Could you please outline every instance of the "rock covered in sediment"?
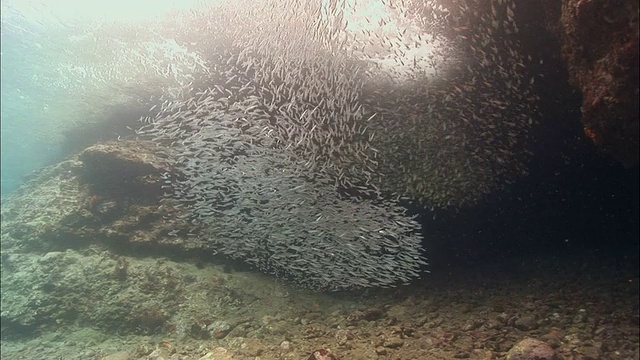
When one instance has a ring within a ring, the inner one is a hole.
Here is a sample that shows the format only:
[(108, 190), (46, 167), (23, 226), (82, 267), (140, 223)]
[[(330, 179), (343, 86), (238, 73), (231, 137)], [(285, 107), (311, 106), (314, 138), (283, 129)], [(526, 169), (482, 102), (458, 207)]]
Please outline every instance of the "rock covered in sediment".
[(338, 359), (333, 353), (326, 349), (319, 349), (315, 351), (309, 356), (308, 360), (336, 360)]
[(189, 224), (176, 218), (179, 209), (169, 208), (171, 204), (166, 204), (167, 209), (163, 210), (160, 201), (164, 185), (162, 175), (169, 169), (163, 159), (154, 153), (155, 144), (138, 141), (124, 141), (98, 144), (57, 164), (46, 167), (30, 176), (29, 180), (17, 191), (2, 203), (2, 236), (16, 240), (7, 240), (3, 249), (10, 252), (13, 248), (50, 250), (71, 245), (87, 245), (93, 243), (127, 243), (145, 246), (164, 245), (186, 251), (191, 248), (198, 248), (193, 238), (179, 238), (170, 234), (177, 228), (187, 229)]
[(507, 355), (507, 360), (556, 360), (557, 356), (554, 350), (549, 345), (542, 341), (531, 338), (526, 338), (515, 345), (510, 349)]

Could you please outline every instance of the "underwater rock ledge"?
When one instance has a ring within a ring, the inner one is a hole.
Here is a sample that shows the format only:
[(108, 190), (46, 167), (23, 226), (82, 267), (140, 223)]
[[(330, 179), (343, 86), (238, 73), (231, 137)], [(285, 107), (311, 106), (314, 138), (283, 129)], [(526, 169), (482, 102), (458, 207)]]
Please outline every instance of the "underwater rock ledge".
[[(161, 174), (168, 170), (162, 159), (152, 155), (155, 145), (142, 142), (114, 142), (95, 145), (61, 162), (34, 173), (22, 187), (2, 204), (1, 255), (2, 299), (2, 339), (28, 338), (63, 327), (75, 325), (93, 327), (102, 331), (127, 334), (177, 333), (203, 339), (222, 337), (249, 319), (247, 311), (239, 311), (236, 316), (216, 321), (201, 318), (201, 314), (210, 312), (215, 307), (233, 309), (256, 297), (256, 292), (277, 296), (282, 290), (272, 281), (266, 281), (260, 273), (235, 276), (227, 272), (228, 262), (210, 264), (198, 257), (212, 251), (203, 252), (204, 246), (192, 237), (171, 236), (172, 231), (190, 226), (178, 217), (178, 209), (162, 212), (158, 211), (162, 183)], [(192, 298), (206, 295), (207, 301), (199, 302)], [(166, 200), (162, 206), (171, 207)]]
[[(63, 250), (70, 247), (79, 247), (99, 243), (122, 246), (144, 246), (151, 250), (159, 245), (173, 247), (175, 251), (188, 251), (200, 247), (184, 238), (166, 235), (173, 230), (183, 228), (190, 225), (174, 216), (177, 210), (158, 212), (162, 183), (161, 174), (168, 170), (165, 161), (152, 153), (155, 145), (142, 142), (112, 142), (92, 146), (60, 163), (45, 168), (37, 173), (2, 205), (2, 235), (15, 240), (2, 243), (8, 252), (16, 245), (20, 250), (42, 251)], [(173, 218), (164, 220), (163, 215)]]

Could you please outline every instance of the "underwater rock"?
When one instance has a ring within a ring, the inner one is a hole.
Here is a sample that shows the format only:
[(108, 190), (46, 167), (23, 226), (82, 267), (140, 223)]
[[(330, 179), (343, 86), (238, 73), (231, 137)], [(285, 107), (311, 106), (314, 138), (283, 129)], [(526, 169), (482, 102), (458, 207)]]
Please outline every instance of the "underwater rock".
[(222, 347), (216, 347), (209, 352), (205, 355), (198, 359), (199, 360), (232, 360), (235, 358), (234, 357), (230, 351)]
[(548, 2), (550, 28), (554, 29), (562, 42), (562, 55), (567, 65), (571, 83), (582, 92), (583, 100), (581, 109), (585, 135), (600, 149), (613, 156), (624, 164), (630, 166), (639, 165), (639, 52), (638, 2), (633, 0), (599, 1), (563, 0), (561, 6), (554, 2)]
[(187, 239), (169, 235), (177, 229), (187, 228), (189, 223), (178, 218), (179, 209), (173, 209), (169, 203), (164, 204), (166, 211), (159, 211), (159, 202), (163, 184), (162, 174), (167, 170), (161, 158), (155, 156), (150, 145), (143, 142), (112, 142), (92, 146), (60, 163), (45, 168), (36, 174), (16, 192), (2, 203), (2, 227), (3, 249), (8, 254), (16, 247), (25, 250), (51, 251), (56, 249), (75, 248), (97, 243), (117, 245), (131, 244), (149, 247), (154, 245), (176, 246), (185, 251), (198, 246)]
[(510, 349), (507, 355), (507, 360), (554, 360), (558, 358), (555, 352), (549, 345), (542, 341), (530, 338), (526, 338), (515, 345)]
[(155, 152), (153, 144), (137, 141), (121, 141), (96, 144), (80, 152), (78, 158), (83, 164), (82, 181), (90, 186), (92, 193), (104, 196), (119, 197), (128, 197), (143, 198), (148, 201), (156, 201), (161, 192), (160, 183), (160, 175), (169, 170), (168, 163)]
[(515, 320), (514, 325), (517, 328), (524, 331), (535, 329), (539, 326), (535, 317), (530, 315), (525, 315)]
[(319, 350), (315, 350), (309, 357), (308, 360), (337, 360), (339, 359), (328, 350), (326, 349), (317, 349)]
[(117, 352), (101, 358), (100, 360), (129, 360), (130, 358), (128, 352), (124, 351), (121, 351)]

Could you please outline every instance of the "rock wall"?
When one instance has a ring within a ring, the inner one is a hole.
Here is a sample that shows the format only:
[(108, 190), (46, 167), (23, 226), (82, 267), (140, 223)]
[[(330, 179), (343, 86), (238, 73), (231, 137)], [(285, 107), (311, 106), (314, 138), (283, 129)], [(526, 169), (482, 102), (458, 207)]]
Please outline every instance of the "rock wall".
[(638, 118), (639, 74), (638, 69), (639, 57), (638, 2), (631, 0), (606, 1), (602, 0), (563, 0), (562, 2), (552, 1), (544, 1), (548, 16), (547, 20), (549, 28), (560, 37), (562, 44), (562, 54), (570, 74), (570, 82), (583, 93), (583, 101), (581, 109), (585, 135), (602, 151), (611, 155), (627, 166), (637, 166), (639, 159), (639, 122)]

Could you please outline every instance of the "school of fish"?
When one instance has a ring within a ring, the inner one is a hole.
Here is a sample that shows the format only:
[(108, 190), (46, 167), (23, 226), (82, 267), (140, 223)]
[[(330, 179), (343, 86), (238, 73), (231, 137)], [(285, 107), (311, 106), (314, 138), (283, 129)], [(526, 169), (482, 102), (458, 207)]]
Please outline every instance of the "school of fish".
[(171, 96), (163, 95), (142, 122), (135, 136), (153, 141), (175, 171), (164, 175), (165, 196), (186, 210), (188, 220), (205, 230), (211, 250), (241, 260), (297, 285), (316, 290), (336, 290), (394, 286), (418, 277), (425, 267), (420, 223), (400, 204), (409, 199), (425, 206), (467, 207), (526, 173), (530, 137), (536, 100), (532, 91), (533, 79), (526, 78), (525, 59), (519, 52), (513, 1), (451, 2), (446, 6), (430, 1), (360, 1), (267, 0), (218, 4), (209, 10), (185, 14), (177, 21), (189, 23), (190, 29), (184, 40), (203, 57), (205, 72)]

